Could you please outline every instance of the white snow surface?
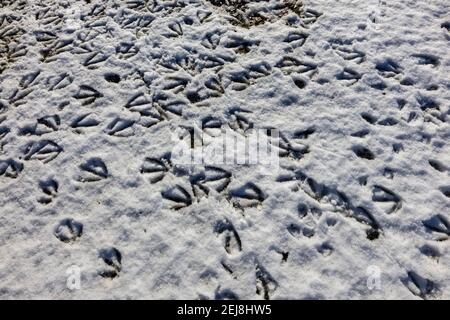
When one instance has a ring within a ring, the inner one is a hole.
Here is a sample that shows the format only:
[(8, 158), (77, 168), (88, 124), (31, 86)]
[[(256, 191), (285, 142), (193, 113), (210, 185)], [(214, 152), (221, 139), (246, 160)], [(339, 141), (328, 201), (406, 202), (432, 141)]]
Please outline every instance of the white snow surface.
[[(164, 1), (0, 0), (0, 299), (450, 299), (450, 145), (450, 2), (441, 0), (377, 0), (231, 1), (183, 0)], [(243, 136), (258, 128), (280, 129), (280, 169), (264, 171), (256, 165), (184, 166), (171, 164), (170, 153), (174, 145), (173, 132), (188, 127), (211, 132), (210, 123), (223, 124)], [(81, 272), (80, 288), (72, 290), (66, 282), (75, 265)]]

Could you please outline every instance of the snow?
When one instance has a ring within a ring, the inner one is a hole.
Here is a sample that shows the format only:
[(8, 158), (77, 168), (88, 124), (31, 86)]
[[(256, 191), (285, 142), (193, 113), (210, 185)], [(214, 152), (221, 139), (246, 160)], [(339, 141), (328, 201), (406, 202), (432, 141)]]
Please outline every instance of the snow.
[[(5, 299), (370, 299), (449, 299), (450, 279), (450, 209), (450, 153), (449, 140), (450, 92), (450, 5), (447, 1), (385, 0), (224, 1), (211, 0), (135, 1), (68, 0), (64, 1), (1, 0), (0, 5), (0, 207), (0, 298)], [(242, 140), (260, 129), (275, 128), (281, 135), (272, 139), (279, 152), (279, 168), (234, 163), (188, 166), (170, 160), (183, 127), (213, 139), (223, 135), (222, 126)], [(80, 275), (79, 289), (67, 285), (74, 272)]]

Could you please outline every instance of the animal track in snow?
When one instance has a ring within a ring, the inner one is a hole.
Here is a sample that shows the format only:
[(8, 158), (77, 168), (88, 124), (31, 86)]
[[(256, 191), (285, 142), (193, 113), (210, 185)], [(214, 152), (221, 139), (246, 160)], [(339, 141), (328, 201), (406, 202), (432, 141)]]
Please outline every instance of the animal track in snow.
[(450, 186), (444, 186), (446, 187), (441, 187), (439, 188), (443, 195), (444, 195), (449, 198), (450, 198)]
[(58, 131), (61, 121), (59, 116), (55, 114), (55, 115), (44, 116), (44, 117), (37, 119), (37, 123), (33, 125), (22, 128), (20, 133), (25, 135), (28, 134), (41, 136), (42, 135), (53, 132)]
[(439, 66), (440, 62), (440, 59), (437, 57), (433, 55), (420, 53), (418, 54), (413, 54), (412, 57), (413, 58), (417, 60), (418, 64), (423, 65), (430, 65), (434, 67), (435, 67)]
[(431, 167), (436, 170), (440, 172), (445, 172), (449, 170), (446, 165), (439, 161), (434, 159), (431, 159), (428, 161)]
[(300, 47), (304, 45), (309, 36), (310, 35), (306, 33), (301, 31), (293, 30), (294, 31), (290, 31), (284, 40), (284, 42), (286, 42), (293, 46), (298, 47)]
[(42, 141), (37, 141), (29, 143), (25, 148), (24, 157), (25, 160), (39, 160), (43, 162), (43, 163), (47, 163), (55, 159), (63, 150), (58, 144), (50, 140), (40, 140)]
[(312, 62), (302, 61), (294, 57), (290, 56), (284, 56), (276, 65), (276, 67), (280, 68), (284, 73), (289, 74), (295, 73), (299, 74), (303, 74), (311, 78), (313, 76), (317, 73), (317, 68), (318, 68), (317, 64)]
[(439, 233), (443, 234), (447, 236), (450, 236), (450, 223), (444, 215), (438, 214), (439, 215), (435, 215), (430, 218), (426, 220), (422, 221), (423, 225), (430, 231)]
[(101, 158), (96, 157), (89, 159), (85, 162), (80, 165), (80, 168), (82, 172), (78, 179), (81, 182), (93, 182), (102, 180), (107, 178), (109, 174), (106, 165)]
[(59, 185), (57, 181), (53, 179), (47, 179), (49, 180), (44, 180), (39, 182), (39, 186), (42, 191), (44, 195), (38, 198), (38, 202), (45, 205), (50, 204), (56, 196), (58, 192)]
[(372, 190), (372, 200), (381, 204), (385, 204), (385, 212), (388, 214), (394, 213), (401, 209), (403, 201), (400, 196), (385, 187), (379, 185), (375, 185)]
[(226, 220), (221, 220), (216, 223), (214, 229), (215, 233), (223, 238), (224, 246), (225, 249), (228, 254), (235, 254), (239, 253), (242, 249), (242, 245), (241, 240), (237, 232), (234, 227), (229, 221), (225, 219)]
[[(278, 153), (280, 157), (285, 157), (294, 159), (299, 160), (304, 157), (305, 154), (309, 153), (309, 146), (303, 142), (298, 140), (305, 140), (301, 137), (302, 133), (294, 133), (293, 139), (289, 140), (287, 136), (281, 132), (279, 132), (279, 137), (277, 142), (276, 140), (276, 145), (278, 148)], [(271, 142), (274, 142), (272, 138)]]
[(69, 243), (73, 242), (82, 236), (83, 230), (83, 224), (72, 219), (64, 219), (56, 226), (54, 230), (54, 234), (58, 240), (62, 241), (63, 242)]
[(219, 290), (219, 288), (217, 288), (214, 298), (216, 300), (239, 300), (239, 296), (237, 295), (232, 291), (228, 289), (223, 289)]
[(107, 134), (113, 136), (121, 137), (125, 137), (130, 136), (134, 134), (132, 127), (135, 123), (133, 120), (123, 119), (119, 118), (115, 118), (107, 125), (106, 130)]
[(236, 207), (242, 209), (249, 207), (255, 207), (261, 205), (266, 198), (267, 197), (261, 189), (255, 184), (251, 182), (249, 182), (238, 188), (233, 189), (229, 194), (232, 204)]
[(311, 238), (315, 233), (314, 229), (313, 229), (309, 227), (301, 227), (300, 225), (293, 223), (291, 223), (287, 228), (288, 232), (295, 238), (299, 238), (302, 236), (309, 238)]
[(333, 47), (336, 53), (344, 59), (348, 61), (352, 61), (356, 63), (360, 64), (366, 60), (366, 56), (364, 52), (357, 50), (347, 46), (339, 46), (337, 45)]
[(149, 176), (149, 181), (152, 183), (156, 183), (162, 180), (169, 171), (172, 165), (170, 158), (170, 154), (167, 154), (160, 158), (145, 158), (144, 162), (141, 168), (140, 173)]
[(372, 151), (371, 152), (368, 148), (361, 146), (354, 146), (352, 149), (353, 151), (358, 157), (363, 158), (368, 160), (372, 160), (376, 157), (375, 156)]
[(194, 194), (198, 197), (202, 193), (208, 195), (211, 190), (214, 190), (219, 193), (223, 191), (227, 188), (231, 181), (231, 173), (223, 169), (216, 167), (206, 166), (203, 173), (193, 177), (191, 180), (193, 186)]
[[(377, 239), (382, 231), (380, 226), (376, 219), (368, 210), (361, 206), (355, 207), (345, 194), (334, 188), (322, 184), (309, 177), (299, 170), (294, 170), (284, 175), (280, 175), (277, 179), (278, 182), (294, 182), (293, 191), (297, 191), (301, 190), (304, 194), (311, 198), (322, 206), (325, 206), (328, 211), (337, 212), (342, 214), (346, 217), (352, 218), (360, 223), (369, 227), (366, 231), (367, 239), (372, 240)], [(308, 206), (302, 204), (298, 206), (298, 211), (300, 218), (304, 218), (309, 212)], [(301, 228), (295, 224), (290, 227), (290, 233), (299, 234)], [(315, 209), (316, 215), (315, 221), (322, 214), (320, 209)], [(310, 228), (316, 224), (313, 220), (313, 224), (307, 227), (312, 231), (308, 234), (313, 234), (312, 228)]]
[(442, 254), (438, 251), (440, 250), (434, 246), (426, 244), (419, 248), (419, 251), (424, 255), (432, 259), (440, 260), (439, 259), (439, 258), (441, 255)]
[(89, 113), (79, 116), (72, 121), (71, 126), (72, 128), (76, 129), (94, 127), (100, 124), (100, 121), (96, 118), (94, 114), (90, 113)]
[(113, 247), (100, 250), (99, 256), (102, 260), (106, 266), (99, 271), (99, 275), (105, 278), (110, 278), (112, 279), (117, 277), (122, 270), (122, 255), (119, 250)]
[(24, 168), (24, 165), (20, 162), (16, 161), (12, 159), (7, 159), (9, 160), (0, 160), (0, 176), (13, 179), (17, 178)]
[(99, 98), (103, 97), (103, 96), (100, 92), (93, 88), (89, 86), (85, 85), (81, 85), (79, 91), (73, 97), (76, 99), (80, 100), (82, 105), (85, 106), (92, 104)]
[(329, 243), (326, 242), (317, 247), (317, 251), (321, 254), (326, 257), (331, 255), (333, 253), (334, 249)]
[(180, 185), (176, 185), (176, 186), (169, 188), (161, 193), (163, 198), (168, 199), (171, 204), (170, 208), (176, 210), (177, 210), (190, 206), (193, 202), (193, 200), (191, 194), (184, 187)]
[(349, 68), (344, 68), (341, 72), (336, 75), (336, 79), (342, 81), (344, 81), (348, 85), (352, 85), (359, 81), (361, 78), (361, 74), (354, 70)]
[(74, 79), (72, 76), (67, 73), (61, 73), (61, 74), (54, 76), (50, 77), (47, 81), (47, 83), (49, 86), (49, 90), (51, 91), (64, 89), (72, 83)]
[(396, 76), (396, 75), (401, 73), (403, 69), (401, 67), (397, 62), (392, 59), (388, 58), (385, 59), (380, 61), (376, 64), (376, 68), (379, 73), (384, 77), (388, 78)]
[(428, 279), (421, 276), (413, 271), (408, 271), (406, 276), (402, 281), (405, 286), (409, 289), (412, 294), (421, 298), (425, 300), (435, 297), (438, 293), (438, 289), (435, 283)]
[(271, 296), (277, 290), (278, 284), (273, 278), (270, 274), (265, 268), (258, 264), (257, 263), (255, 268), (256, 270), (255, 274), (256, 278), (256, 294), (260, 295), (264, 300), (270, 300)]

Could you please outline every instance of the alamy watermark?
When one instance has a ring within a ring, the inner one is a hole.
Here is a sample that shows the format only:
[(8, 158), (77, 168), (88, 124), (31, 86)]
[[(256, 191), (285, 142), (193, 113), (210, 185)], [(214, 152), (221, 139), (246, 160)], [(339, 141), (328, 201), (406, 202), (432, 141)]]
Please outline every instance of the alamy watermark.
[(81, 289), (81, 269), (80, 267), (76, 265), (71, 265), (66, 271), (67, 278), (66, 279), (66, 285), (68, 289), (72, 291)]
[(370, 290), (380, 290), (381, 288), (381, 270), (378, 266), (372, 265), (368, 267), (367, 267), (366, 271), (367, 277), (367, 282), (366, 280), (367, 288)]
[(255, 129), (244, 135), (224, 126), (224, 127), (208, 131), (195, 127), (176, 130), (172, 135), (172, 141), (174, 145), (171, 152), (171, 160), (173, 164), (186, 166), (193, 165), (213, 166), (224, 165), (257, 165), (261, 168), (265, 169), (261, 172), (271, 172), (278, 169), (279, 165), (279, 131), (276, 129)]

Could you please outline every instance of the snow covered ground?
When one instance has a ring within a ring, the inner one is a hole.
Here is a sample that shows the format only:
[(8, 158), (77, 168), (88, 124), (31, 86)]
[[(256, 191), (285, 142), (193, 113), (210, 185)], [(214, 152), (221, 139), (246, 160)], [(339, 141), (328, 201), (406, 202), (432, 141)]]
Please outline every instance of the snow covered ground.
[[(0, 298), (5, 299), (144, 299), (450, 299), (450, 128), (450, 2), (439, 0), (273, 0), (259, 1), (237, 0), (0, 0)], [(170, 157), (181, 131), (218, 137), (228, 130), (243, 138), (264, 127), (279, 130), (279, 136), (269, 137), (279, 157), (279, 168), (264, 169), (260, 164), (178, 165)]]

